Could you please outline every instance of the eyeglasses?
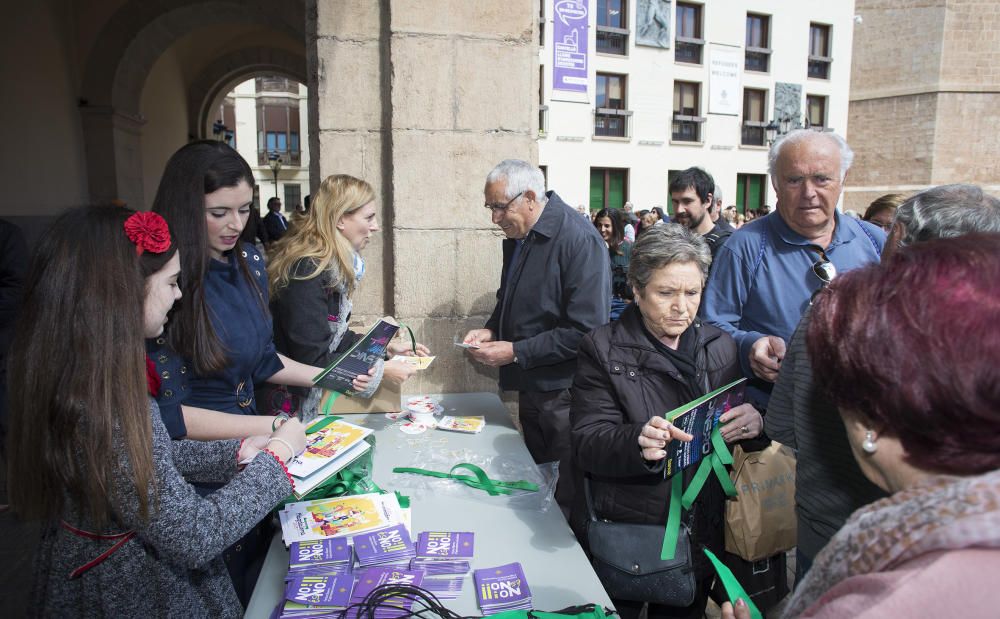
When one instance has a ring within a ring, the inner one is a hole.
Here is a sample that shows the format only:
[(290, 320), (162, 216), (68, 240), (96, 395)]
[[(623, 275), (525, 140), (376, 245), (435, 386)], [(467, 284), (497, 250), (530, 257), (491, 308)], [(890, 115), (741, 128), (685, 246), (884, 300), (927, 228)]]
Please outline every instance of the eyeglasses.
[(836, 269), (834, 265), (827, 257), (823, 249), (814, 245), (808, 247), (819, 254), (819, 259), (813, 263), (812, 268), (813, 273), (822, 281), (821, 288), (830, 284), (837, 275)]
[(514, 202), (524, 194), (524, 190), (509, 200), (509, 201), (502, 205), (498, 204), (491, 204), (487, 203), (483, 206), (488, 209), (493, 213), (505, 213)]

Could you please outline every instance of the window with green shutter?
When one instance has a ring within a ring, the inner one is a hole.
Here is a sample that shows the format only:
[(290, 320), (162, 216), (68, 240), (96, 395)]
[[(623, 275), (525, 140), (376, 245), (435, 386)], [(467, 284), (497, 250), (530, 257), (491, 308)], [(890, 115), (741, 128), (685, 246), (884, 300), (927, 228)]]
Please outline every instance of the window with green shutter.
[(624, 204), (628, 199), (628, 170), (613, 168), (591, 168), (590, 185), (590, 208), (592, 212), (605, 208), (623, 208)]
[(763, 207), (766, 194), (766, 175), (754, 174), (737, 174), (737, 207), (739, 211), (744, 213), (748, 210), (759, 209)]

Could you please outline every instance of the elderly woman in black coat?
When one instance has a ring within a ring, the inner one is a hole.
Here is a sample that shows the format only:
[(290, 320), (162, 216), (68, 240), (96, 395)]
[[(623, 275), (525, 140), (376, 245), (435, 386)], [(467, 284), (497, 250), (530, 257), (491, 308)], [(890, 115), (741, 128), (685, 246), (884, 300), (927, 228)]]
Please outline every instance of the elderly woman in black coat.
[[(573, 451), (577, 465), (589, 478), (596, 517), (616, 522), (663, 525), (668, 518), (671, 482), (664, 478), (666, 447), (668, 441), (692, 439), (663, 419), (662, 415), (741, 377), (736, 343), (728, 334), (696, 318), (711, 259), (709, 248), (702, 238), (676, 223), (649, 228), (633, 246), (629, 277), (636, 299), (617, 321), (598, 328), (581, 340), (571, 411)], [(713, 476), (681, 519), (690, 528), (697, 587), (694, 603), (682, 608), (649, 604), (648, 617), (702, 617), (713, 578), (712, 570), (700, 549), (703, 545), (719, 554), (724, 546), (724, 492)], [(759, 412), (747, 403), (731, 409), (721, 417), (721, 434), (727, 443), (757, 438), (764, 424)], [(645, 601), (612, 599), (623, 619), (637, 617)], [(578, 534), (583, 532), (586, 521), (586, 505), (578, 501), (571, 519)], [(748, 441), (745, 447), (752, 450), (766, 446), (765, 441)], [(696, 466), (684, 470), (686, 488)]]

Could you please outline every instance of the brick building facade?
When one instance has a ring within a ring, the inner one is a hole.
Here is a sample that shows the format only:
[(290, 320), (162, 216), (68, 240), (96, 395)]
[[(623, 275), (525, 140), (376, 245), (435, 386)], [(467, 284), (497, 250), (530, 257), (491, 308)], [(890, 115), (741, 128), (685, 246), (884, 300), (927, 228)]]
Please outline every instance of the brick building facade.
[(1000, 132), (1000, 3), (995, 0), (856, 0), (856, 12), (861, 19), (854, 31), (848, 138), (857, 155), (845, 194), (844, 207), (862, 211), (871, 200), (886, 193), (911, 193), (935, 185), (958, 182), (974, 182), (995, 193), (1000, 192), (1000, 149), (994, 137)]

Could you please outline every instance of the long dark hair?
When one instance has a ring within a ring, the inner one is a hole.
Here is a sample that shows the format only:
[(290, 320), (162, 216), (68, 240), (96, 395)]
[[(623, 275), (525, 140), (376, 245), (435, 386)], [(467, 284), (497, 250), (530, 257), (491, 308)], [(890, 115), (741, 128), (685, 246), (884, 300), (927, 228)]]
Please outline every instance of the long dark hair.
[(144, 338), (144, 307), (147, 276), (162, 268), (177, 250), (173, 245), (160, 255), (145, 252), (137, 257), (136, 246), (127, 238), (123, 225), (133, 211), (118, 206), (76, 208), (59, 217), (38, 242), (27, 277), (23, 305), (11, 352), (8, 379), (11, 416), (8, 446), (8, 493), (15, 512), (26, 518), (56, 519), (61, 514), (68, 494), (96, 524), (106, 523), (110, 515), (109, 500), (116, 468), (129, 467), (143, 518), (148, 516), (150, 489), (155, 480), (151, 446), (152, 432), (148, 406)]
[(624, 239), (624, 231), (621, 221), (616, 215), (613, 209), (603, 208), (596, 213), (593, 220), (593, 226), (599, 230), (599, 225), (598, 223), (601, 218), (607, 218), (611, 221), (612, 227), (611, 237), (608, 242), (609, 250), (621, 254), (619, 247)]
[[(192, 362), (197, 373), (204, 375), (222, 370), (227, 364), (226, 351), (212, 325), (204, 293), (204, 279), (210, 263), (209, 250), (206, 228), (205, 196), (222, 188), (236, 186), (241, 182), (254, 186), (253, 172), (240, 154), (222, 141), (206, 140), (189, 143), (178, 150), (168, 161), (151, 210), (162, 215), (177, 234), (181, 243), (181, 280), (183, 300), (175, 310), (167, 335), (171, 347)], [(237, 250), (233, 253), (244, 277), (252, 289), (257, 291), (262, 313), (268, 314), (262, 295), (241, 252)]]

